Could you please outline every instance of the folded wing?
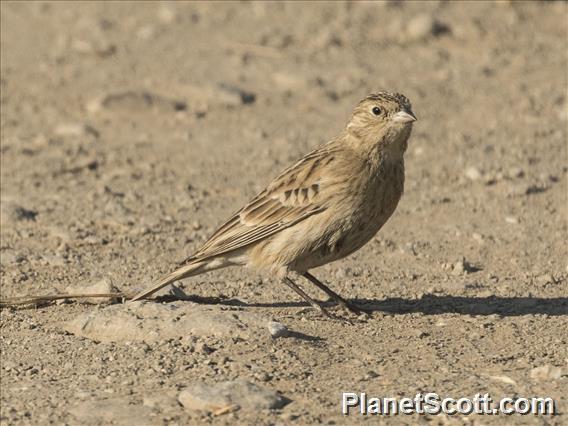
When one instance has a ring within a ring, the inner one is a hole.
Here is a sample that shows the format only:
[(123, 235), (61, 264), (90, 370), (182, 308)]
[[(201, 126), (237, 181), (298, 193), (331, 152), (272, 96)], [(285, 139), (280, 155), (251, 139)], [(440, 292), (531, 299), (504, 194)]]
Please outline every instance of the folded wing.
[(201, 260), (226, 254), (265, 239), (326, 209), (330, 193), (327, 189), (325, 175), (321, 172), (327, 169), (329, 164), (334, 161), (334, 149), (328, 146), (324, 146), (314, 151), (278, 176), (267, 188), (251, 200), (248, 204), (235, 214), (211, 236), (209, 240), (193, 255), (186, 259), (183, 263), (197, 260)]

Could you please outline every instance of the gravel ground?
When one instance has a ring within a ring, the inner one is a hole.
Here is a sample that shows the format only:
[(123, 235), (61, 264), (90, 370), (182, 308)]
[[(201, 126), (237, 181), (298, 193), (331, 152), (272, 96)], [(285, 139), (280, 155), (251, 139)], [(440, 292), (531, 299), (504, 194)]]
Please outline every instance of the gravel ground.
[[(337, 321), (321, 317), (281, 284), (247, 270), (228, 269), (186, 280), (176, 293), (191, 295), (192, 302), (167, 297), (135, 305), (68, 302), (27, 309), (3, 309), (0, 324), (1, 424), (349, 424), (372, 420), (392, 424), (565, 424), (568, 399), (567, 106), (567, 4), (563, 2), (251, 3), (1, 2), (1, 297), (63, 293), (101, 285), (129, 292), (146, 287), (196, 249), (220, 223), (271, 180), (285, 166), (340, 131), (356, 101), (374, 90), (400, 91), (410, 98), (418, 118), (406, 157), (406, 192), (396, 212), (378, 236), (355, 255), (313, 271), (341, 294), (373, 311), (370, 317), (354, 317), (333, 306)], [(369, 396), (412, 397), (419, 391), (457, 398), (489, 393), (492, 397), (555, 397), (559, 416), (397, 416), (374, 418), (341, 414), (341, 392), (366, 392)]]

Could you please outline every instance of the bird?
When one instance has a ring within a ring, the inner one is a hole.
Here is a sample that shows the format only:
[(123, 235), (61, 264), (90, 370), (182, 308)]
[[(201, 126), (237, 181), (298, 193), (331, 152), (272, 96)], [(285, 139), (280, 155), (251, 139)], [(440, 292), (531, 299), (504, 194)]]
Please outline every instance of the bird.
[(292, 278), (303, 277), (328, 295), (334, 302), (359, 315), (363, 310), (342, 297), (310, 273), (310, 270), (348, 256), (369, 242), (393, 214), (403, 193), (405, 172), (404, 155), (416, 116), (407, 97), (401, 94), (382, 91), (367, 95), (355, 107), (346, 125), (338, 136), (319, 146), (282, 172), (268, 186), (228, 219), (194, 254), (188, 257), (172, 272), (161, 279), (153, 286), (135, 295), (130, 301), (145, 299), (160, 289), (176, 281), (218, 269), (233, 266), (246, 266), (275, 277), (295, 292), (323, 315), (330, 316), (326, 308), (307, 294)]

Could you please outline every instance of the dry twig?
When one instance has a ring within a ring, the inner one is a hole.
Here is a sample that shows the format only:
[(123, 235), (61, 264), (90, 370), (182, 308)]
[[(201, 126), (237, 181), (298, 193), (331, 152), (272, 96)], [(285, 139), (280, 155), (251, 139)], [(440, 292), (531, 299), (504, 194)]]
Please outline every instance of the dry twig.
[(71, 299), (96, 298), (130, 299), (134, 295), (121, 292), (115, 293), (87, 294), (61, 294), (37, 296), (26, 296), (10, 298), (4, 298), (0, 299), (0, 308), (19, 307), (28, 305), (41, 306), (58, 300)]

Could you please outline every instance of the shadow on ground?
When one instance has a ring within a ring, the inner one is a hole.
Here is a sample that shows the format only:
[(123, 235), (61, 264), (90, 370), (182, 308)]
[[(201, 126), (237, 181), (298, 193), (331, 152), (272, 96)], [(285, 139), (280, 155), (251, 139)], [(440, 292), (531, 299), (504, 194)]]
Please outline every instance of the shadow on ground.
[(427, 295), (420, 299), (412, 300), (397, 298), (391, 298), (383, 300), (371, 300), (367, 299), (353, 300), (356, 304), (372, 311), (380, 311), (393, 314), (415, 313), (419, 312), (429, 315), (448, 313), (455, 313), (471, 315), (487, 315), (516, 316), (540, 314), (545, 314), (553, 316), (568, 315), (568, 298), (562, 298), (502, 297), (493, 296), (485, 297), (471, 297)]
[[(432, 315), (448, 313), (454, 313), (470, 315), (491, 315), (512, 316), (533, 315), (537, 314), (555, 316), (568, 315), (568, 297), (548, 298), (520, 297), (499, 297), (495, 296), (483, 297), (470, 297), (439, 295), (427, 295), (419, 299), (388, 298), (383, 300), (373, 299), (352, 299), (351, 302), (367, 311), (394, 314), (421, 313), (428, 315)], [(219, 304), (231, 306), (254, 307), (308, 307), (306, 302), (246, 303), (238, 299), (206, 298), (195, 296), (190, 296), (186, 299), (197, 303), (214, 304)], [(160, 298), (164, 301), (174, 300), (171, 298)]]

